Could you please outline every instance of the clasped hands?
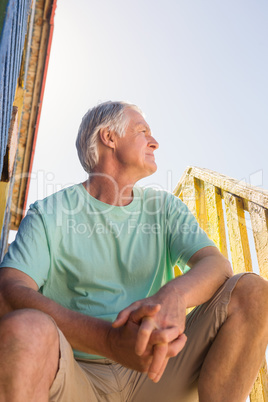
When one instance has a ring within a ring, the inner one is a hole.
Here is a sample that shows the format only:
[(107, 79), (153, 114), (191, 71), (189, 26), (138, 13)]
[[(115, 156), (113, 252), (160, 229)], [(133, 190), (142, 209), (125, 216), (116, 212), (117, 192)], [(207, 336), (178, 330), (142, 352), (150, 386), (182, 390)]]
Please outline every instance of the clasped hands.
[[(134, 342), (134, 353), (129, 352), (129, 358), (133, 360), (125, 363), (127, 365), (144, 372), (147, 372), (148, 377), (154, 382), (158, 382), (163, 374), (170, 357), (176, 356), (183, 348), (186, 342), (187, 338), (184, 333), (185, 325), (186, 308), (182, 300), (179, 300), (178, 295), (167, 295), (166, 291), (164, 296), (158, 293), (151, 297), (135, 302), (120, 312), (111, 326), (124, 332), (123, 337), (126, 336), (132, 339), (132, 346), (130, 339), (129, 347), (133, 347)], [(136, 360), (134, 355), (140, 358)]]

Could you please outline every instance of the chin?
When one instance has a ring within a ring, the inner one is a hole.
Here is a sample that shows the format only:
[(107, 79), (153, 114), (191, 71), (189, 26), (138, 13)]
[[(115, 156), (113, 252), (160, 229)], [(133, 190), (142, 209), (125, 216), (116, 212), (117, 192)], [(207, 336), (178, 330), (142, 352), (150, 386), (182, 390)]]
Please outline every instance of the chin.
[(145, 177), (147, 177), (153, 174), (157, 171), (157, 166), (155, 163), (154, 166), (150, 166), (150, 168), (149, 168)]

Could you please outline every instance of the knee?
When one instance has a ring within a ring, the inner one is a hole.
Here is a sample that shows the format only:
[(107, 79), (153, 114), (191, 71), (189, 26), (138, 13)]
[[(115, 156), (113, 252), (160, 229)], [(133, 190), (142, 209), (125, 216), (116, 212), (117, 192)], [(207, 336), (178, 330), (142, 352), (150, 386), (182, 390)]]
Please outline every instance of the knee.
[(258, 320), (263, 322), (268, 328), (268, 281), (259, 276), (255, 275), (244, 275), (238, 282), (234, 290), (232, 295), (230, 304), (230, 308), (232, 312), (238, 312), (243, 315), (248, 319), (256, 317)]
[(0, 320), (0, 337), (2, 345), (5, 345), (6, 349), (16, 346), (20, 350), (25, 352), (29, 351), (36, 353), (42, 353), (42, 350), (47, 350), (47, 347), (58, 344), (58, 333), (55, 325), (50, 317), (40, 311), (32, 309), (23, 309), (21, 310), (17, 310), (7, 314)]

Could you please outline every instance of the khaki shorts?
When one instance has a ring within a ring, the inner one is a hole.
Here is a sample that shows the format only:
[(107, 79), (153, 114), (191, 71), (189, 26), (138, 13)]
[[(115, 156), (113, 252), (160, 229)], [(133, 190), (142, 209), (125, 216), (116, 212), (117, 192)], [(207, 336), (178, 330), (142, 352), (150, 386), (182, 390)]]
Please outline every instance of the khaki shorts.
[(218, 331), (227, 318), (228, 306), (232, 291), (243, 273), (232, 277), (222, 286), (208, 302), (194, 309), (191, 313), (187, 315), (185, 332), (188, 338), (184, 349), (175, 357), (170, 359), (165, 371), (160, 381), (156, 384), (149, 380), (146, 374), (140, 373), (124, 367), (119, 364), (107, 359), (84, 361), (74, 360), (71, 347), (59, 329), (61, 357), (59, 364), (59, 370), (50, 391), (50, 402), (95, 402), (99, 401), (120, 402), (126, 401), (143, 402), (153, 401), (157, 402), (169, 401), (167, 402), (177, 401), (182, 392), (197, 380), (204, 359)]

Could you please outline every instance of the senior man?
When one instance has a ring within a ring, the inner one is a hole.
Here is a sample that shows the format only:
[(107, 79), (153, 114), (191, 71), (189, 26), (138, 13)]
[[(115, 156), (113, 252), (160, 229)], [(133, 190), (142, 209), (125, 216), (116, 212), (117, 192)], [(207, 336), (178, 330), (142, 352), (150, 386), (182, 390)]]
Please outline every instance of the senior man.
[[(178, 401), (197, 378), (199, 399), (203, 402), (244, 401), (250, 391), (265, 352), (268, 334), (268, 289), (266, 281), (254, 274), (241, 274), (234, 277), (229, 263), (198, 226), (196, 220), (181, 201), (168, 192), (135, 186), (136, 182), (156, 171), (154, 151), (159, 148), (142, 113), (136, 106), (121, 102), (107, 102), (90, 109), (82, 120), (77, 139), (78, 154), (83, 167), (89, 173), (88, 180), (63, 190), (33, 204), (22, 222), (15, 241), (11, 246), (1, 265), (0, 276), (1, 313), (0, 330), (0, 401), (14, 402), (71, 401)], [(177, 263), (185, 274), (174, 279), (173, 269)], [(186, 318), (186, 307), (198, 306)]]

